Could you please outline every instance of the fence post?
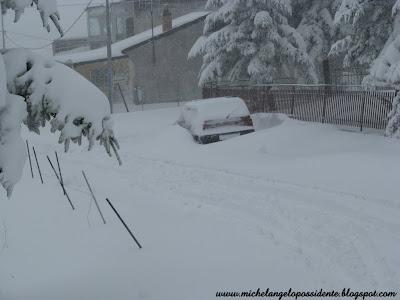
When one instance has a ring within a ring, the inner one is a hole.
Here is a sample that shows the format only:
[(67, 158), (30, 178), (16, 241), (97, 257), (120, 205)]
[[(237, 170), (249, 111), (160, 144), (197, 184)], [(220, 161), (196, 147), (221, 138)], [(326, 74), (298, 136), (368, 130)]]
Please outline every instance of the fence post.
[(291, 116), (294, 116), (294, 112), (295, 100), (295, 86), (292, 87), (292, 92), (291, 107), (291, 113), (290, 111)]
[(322, 119), (322, 123), (325, 123), (326, 119), (326, 114), (327, 98), (327, 94), (330, 94), (331, 90), (331, 86), (332, 82), (331, 76), (330, 63), (328, 58), (323, 60), (322, 65), (323, 70), (324, 82), (325, 86), (323, 92), (323, 104)]
[(327, 96), (326, 95), (327, 92), (326, 87), (323, 94), (323, 106), (322, 117), (322, 121), (323, 125), (325, 123), (326, 115)]
[(365, 111), (365, 107), (366, 97), (363, 97), (363, 99), (361, 111), (360, 125), (360, 129), (361, 133), (363, 131), (364, 115)]
[(324, 80), (324, 84), (326, 85), (330, 85), (332, 84), (331, 75), (329, 59), (324, 59), (322, 63), (323, 72)]

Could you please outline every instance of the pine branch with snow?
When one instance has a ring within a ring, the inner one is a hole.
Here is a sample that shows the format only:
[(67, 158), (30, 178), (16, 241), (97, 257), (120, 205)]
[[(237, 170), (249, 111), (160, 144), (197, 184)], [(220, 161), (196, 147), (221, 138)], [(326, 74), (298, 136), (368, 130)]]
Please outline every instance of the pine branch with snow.
[(25, 122), (30, 130), (39, 133), (39, 128), (45, 126), (46, 121), (50, 121), (52, 132), (60, 131), (59, 143), (65, 143), (65, 151), (67, 151), (71, 141), (81, 144), (83, 136), (89, 140), (89, 150), (93, 147), (95, 140), (99, 140), (100, 144), (104, 145), (110, 154), (110, 142), (115, 140), (112, 129), (112, 123), (110, 117), (110, 109), (108, 99), (99, 89), (80, 75), (68, 67), (51, 59), (44, 58), (39, 55), (24, 49), (13, 49), (8, 51), (3, 55), (7, 72), (7, 88), (13, 94), (24, 97), (27, 105), (27, 115)]
[(400, 138), (400, 95), (399, 92), (393, 101), (393, 106), (391, 111), (388, 116), (389, 118), (388, 124), (386, 128), (386, 136)]
[(5, 14), (8, 9), (12, 9), (15, 13), (14, 22), (18, 22), (18, 21), (25, 10), (25, 8), (35, 5), (40, 15), (44, 29), (45, 27), (47, 31), (50, 31), (50, 26), (49, 21), (51, 20), (61, 35), (63, 37), (63, 31), (61, 26), (59, 22), (60, 18), (57, 8), (57, 0), (1, 0), (2, 13)]
[[(45, 126), (47, 122), (51, 123), (51, 132), (60, 131), (59, 143), (64, 143), (67, 152), (71, 141), (81, 145), (83, 136), (87, 138), (90, 151), (96, 140), (105, 147), (107, 153), (111, 155), (110, 149), (118, 145), (114, 136), (109, 104), (108, 100), (104, 94), (91, 83), (68, 67), (52, 60), (44, 58), (25, 49), (10, 49), (0, 55), (0, 183), (6, 190), (9, 197), (14, 186), (20, 179), (26, 158), (24, 143), (20, 134), (22, 122), (26, 124), (29, 130), (39, 133), (39, 128)], [(25, 8), (31, 5), (36, 5), (42, 19), (43, 26), (50, 31), (49, 20), (53, 22), (56, 27), (62, 34), (55, 0), (1, 0), (3, 14), (9, 9), (15, 10), (15, 22), (19, 19)]]
[[(338, 6), (338, 0), (294, 0), (294, 19), (300, 21), (296, 26), (297, 30), (302, 36), (305, 42), (307, 51), (308, 54), (316, 66), (320, 66), (323, 60), (327, 58), (332, 45), (333, 40), (337, 34), (338, 30), (334, 25), (334, 18), (335, 12)], [(321, 78), (323, 74), (318, 74), (319, 78)]]
[(200, 72), (199, 83), (201, 85), (209, 81), (221, 79), (233, 80), (247, 79), (259, 83), (270, 83), (280, 77), (300, 77), (302, 81), (313, 82), (317, 81), (314, 65), (307, 53), (303, 37), (289, 24), (288, 19), (292, 13), (291, 0), (273, 0), (269, 1), (255, 0), (250, 1), (236, 0), (209, 0), (207, 6), (218, 8), (207, 16), (205, 23), (203, 36), (199, 38), (190, 51), (189, 57), (202, 56), (203, 64)]
[(341, 35), (333, 45), (329, 55), (339, 58), (345, 67), (361, 67), (368, 68), (379, 55), (383, 48), (392, 31), (392, 20), (391, 13), (395, 0), (371, 0), (367, 1), (363, 0), (340, 0), (340, 4), (335, 14), (334, 24), (341, 29)]

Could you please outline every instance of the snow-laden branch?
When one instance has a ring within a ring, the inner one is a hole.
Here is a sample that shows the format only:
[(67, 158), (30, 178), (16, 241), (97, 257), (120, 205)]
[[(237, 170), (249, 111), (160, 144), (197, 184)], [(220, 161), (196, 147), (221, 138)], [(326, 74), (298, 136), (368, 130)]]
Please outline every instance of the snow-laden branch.
[(89, 151), (97, 140), (105, 147), (108, 154), (112, 143), (118, 145), (113, 133), (112, 124), (108, 99), (98, 88), (67, 66), (23, 49), (12, 49), (3, 54), (7, 72), (7, 86), (10, 93), (24, 97), (27, 107), (27, 116), (24, 122), (29, 129), (38, 133), (40, 126), (45, 126), (46, 121), (50, 121), (52, 132), (60, 131), (59, 143), (65, 143), (65, 151), (69, 149), (70, 141), (81, 144), (83, 135), (89, 140)]
[(50, 29), (49, 19), (52, 21), (62, 37), (63, 35), (63, 31), (59, 22), (60, 18), (57, 8), (57, 0), (1, 0), (2, 14), (6, 13), (7, 9), (11, 9), (15, 11), (14, 22), (18, 22), (21, 16), (24, 12), (27, 7), (35, 5), (41, 17), (43, 26), (49, 33)]

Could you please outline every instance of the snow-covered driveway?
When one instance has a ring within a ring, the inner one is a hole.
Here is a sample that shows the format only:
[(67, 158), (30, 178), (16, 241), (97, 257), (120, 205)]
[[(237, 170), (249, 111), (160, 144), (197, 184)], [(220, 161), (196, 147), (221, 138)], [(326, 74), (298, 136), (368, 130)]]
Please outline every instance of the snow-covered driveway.
[[(217, 291), (239, 291), (259, 288), (281, 290), (291, 287), (303, 290), (350, 288), (364, 290), (397, 290), (400, 279), (400, 204), (397, 190), (400, 143), (374, 135), (343, 132), (333, 127), (306, 123), (272, 117), (256, 116), (258, 126), (271, 128), (238, 138), (213, 145), (195, 145), (185, 130), (173, 125), (178, 115), (178, 109), (164, 109), (116, 116), (116, 132), (120, 140), (124, 165), (119, 168), (115, 160), (106, 158), (103, 149), (95, 149), (91, 154), (74, 146), (70, 153), (61, 155), (65, 184), (77, 209), (72, 213), (45, 159), (46, 154), (54, 157), (54, 150), (61, 152), (61, 147), (54, 144), (58, 137), (26, 135), (37, 148), (44, 175), (45, 185), (40, 185), (38, 178), (31, 179), (28, 165), (11, 201), (0, 201), (0, 300), (30, 299), (34, 300), (61, 299), (214, 299)], [(137, 248), (104, 201), (108, 196), (143, 244), (142, 251)], [(106, 217), (107, 225), (102, 224), (80, 173), (82, 169), (86, 171)]]

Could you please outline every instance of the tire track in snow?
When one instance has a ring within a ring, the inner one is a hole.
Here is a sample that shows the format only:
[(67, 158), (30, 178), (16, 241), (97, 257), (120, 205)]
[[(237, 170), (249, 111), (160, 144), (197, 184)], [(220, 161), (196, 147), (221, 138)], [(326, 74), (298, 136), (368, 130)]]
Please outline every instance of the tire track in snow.
[[(273, 211), (272, 215), (259, 213), (258, 221), (264, 217), (273, 219), (267, 224), (275, 230), (268, 230), (270, 234), (280, 232), (279, 236), (291, 235), (298, 243), (300, 252), (316, 252), (309, 248), (315, 248), (319, 254), (325, 253), (324, 257), (334, 264), (340, 265), (353, 280), (374, 286), (381, 283), (394, 286), (397, 278), (396, 274), (389, 266), (384, 256), (374, 244), (365, 227), (371, 231), (373, 226), (369, 226), (368, 221), (372, 222), (375, 227), (380, 226), (380, 231), (386, 230), (392, 234), (394, 239), (399, 231), (400, 226), (399, 219), (388, 221), (379, 217), (379, 211), (362, 211), (358, 217), (359, 211), (354, 205), (350, 205), (352, 200), (357, 200), (358, 204), (372, 204), (375, 209), (374, 199), (359, 195), (329, 190), (318, 187), (309, 187), (268, 178), (256, 178), (249, 176), (235, 174), (230, 172), (210, 169), (193, 167), (169, 161), (146, 159), (156, 163), (160, 166), (164, 165), (166, 170), (164, 174), (160, 173), (160, 179), (164, 181), (174, 177), (170, 172), (171, 168), (175, 173), (178, 166), (183, 174), (182, 183), (175, 186), (174, 191), (181, 194), (185, 197), (199, 199), (204, 203), (206, 199), (208, 204), (217, 206), (224, 202), (230, 204), (230, 208), (253, 216), (257, 216), (257, 210), (263, 209), (260, 203), (269, 203), (264, 209), (268, 211)], [(196, 181), (195, 187), (188, 190), (184, 188), (184, 181)], [(278, 197), (274, 202), (264, 195), (267, 191)], [(287, 212), (293, 203), (302, 202), (302, 205), (297, 205), (295, 210)], [(289, 197), (291, 202), (283, 208), (280, 203)], [(317, 224), (313, 223), (320, 212), (324, 214)], [(299, 214), (309, 218), (308, 222), (298, 217)], [(322, 226), (330, 221), (331, 225), (324, 230)], [(241, 193), (236, 196), (239, 185)], [(320, 199), (312, 201), (317, 194)], [(204, 191), (208, 191), (206, 198)], [(249, 207), (243, 205), (244, 201)], [(336, 229), (333, 233), (328, 231)], [(270, 191), (272, 185), (273, 191)]]
[[(283, 244), (289, 247), (307, 262), (310, 268), (315, 269), (324, 266), (328, 272), (339, 274), (349, 282), (370, 286), (393, 286), (399, 279), (396, 269), (380, 250), (374, 241), (374, 235), (389, 234), (396, 240), (400, 226), (400, 219), (395, 217), (400, 215), (400, 209), (396, 202), (314, 186), (308, 186), (265, 177), (258, 177), (235, 173), (231, 171), (184, 164), (172, 161), (139, 156), (131, 156), (122, 169), (95, 164), (91, 166), (99, 170), (110, 172), (125, 184), (129, 185), (133, 193), (138, 189), (147, 193), (162, 195), (169, 201), (176, 201), (188, 205), (194, 212), (201, 207), (219, 218), (240, 224), (248, 230), (255, 231), (275, 244)], [(79, 165), (84, 161), (73, 160)], [(386, 218), (381, 217), (383, 211)]]

